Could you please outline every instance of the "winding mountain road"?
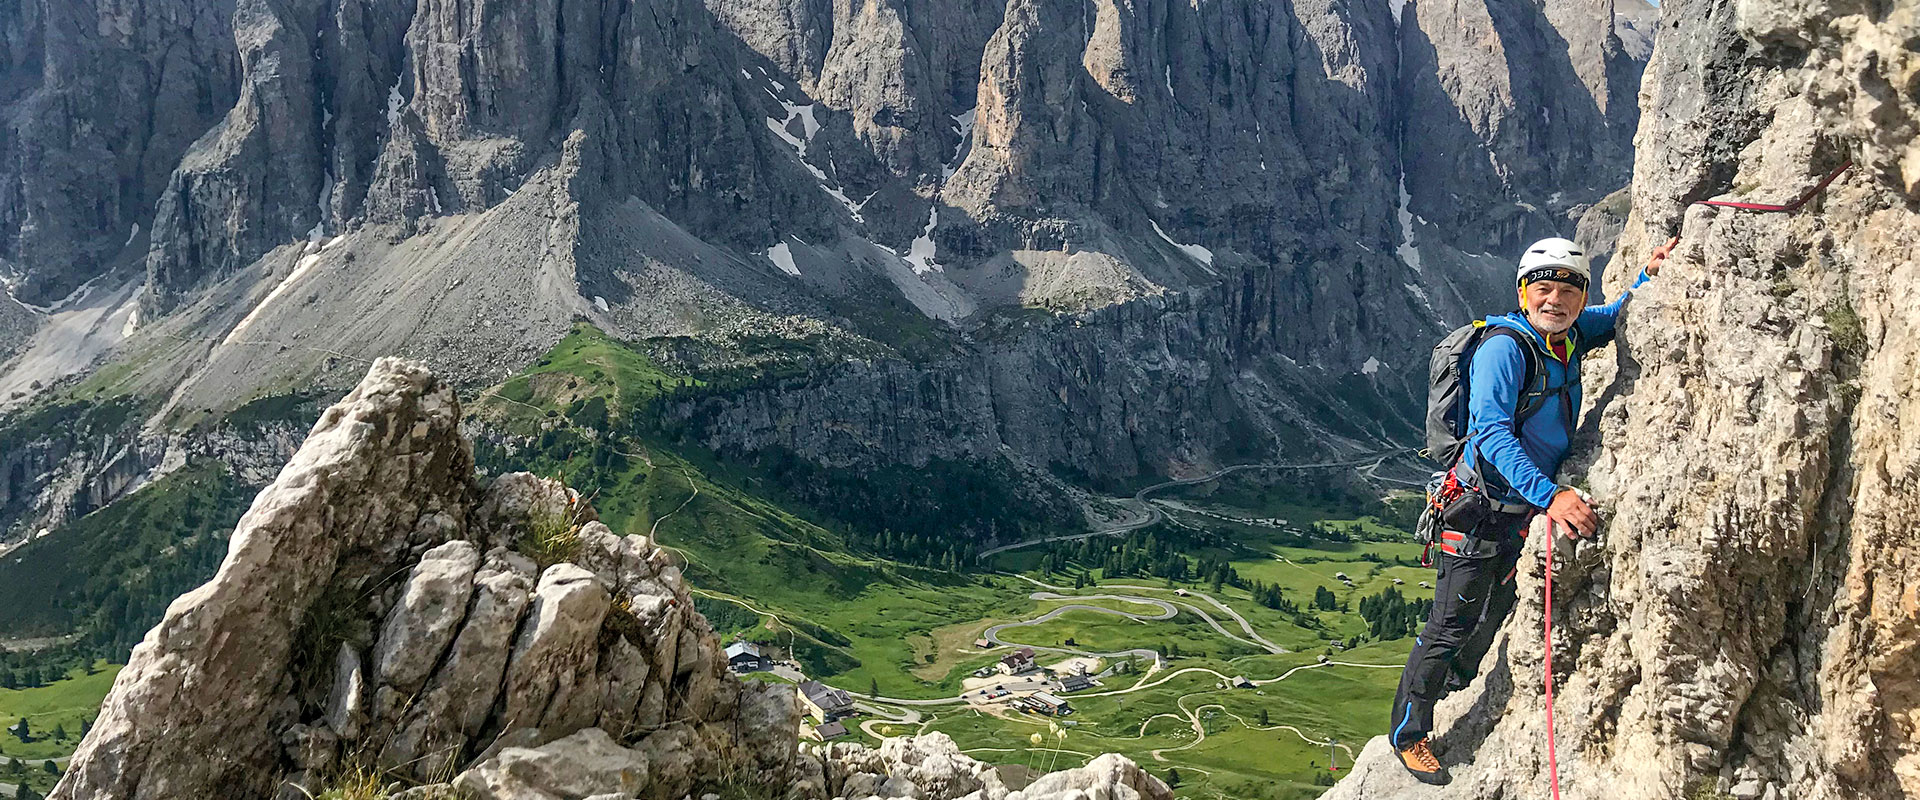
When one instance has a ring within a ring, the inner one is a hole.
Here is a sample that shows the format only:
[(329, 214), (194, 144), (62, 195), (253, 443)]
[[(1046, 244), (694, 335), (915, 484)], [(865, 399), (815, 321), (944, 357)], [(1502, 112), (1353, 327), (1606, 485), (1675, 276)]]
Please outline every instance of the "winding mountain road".
[[(1200, 597), (1237, 622), (1246, 638), (1228, 631), (1204, 611), (1190, 604), (1177, 601), (1168, 602), (1146, 597), (1123, 597), (1119, 598), (1148, 604), (1175, 605), (1186, 609), (1202, 619), (1218, 633), (1226, 637), (1250, 646), (1262, 648), (1273, 654), (1282, 654), (1290, 651), (1261, 637), (1243, 616), (1219, 600), (1203, 592), (1126, 584), (1105, 584), (1098, 587), (1105, 589), (1127, 589), (1141, 591), (1172, 593), (1178, 596)], [(1027, 581), (1050, 592), (1066, 593), (1074, 590), (1067, 587), (1051, 585), (1027, 576), (1015, 574), (1011, 576)], [(1062, 595), (1041, 598), (1037, 592), (1033, 597), (1037, 599), (1057, 599)], [(1115, 596), (1101, 595), (1110, 598)]]
[[(1110, 615), (1144, 624), (1173, 619), (1183, 609), (1195, 615), (1221, 636), (1275, 654), (1291, 652), (1259, 635), (1244, 616), (1219, 599), (1205, 592), (1126, 584), (1104, 584), (1099, 589), (1154, 593), (1174, 593), (1178, 600), (1130, 594), (1073, 595), (1074, 589), (1049, 584), (1024, 575), (1013, 575), (1042, 589), (1029, 595), (1034, 600), (1107, 600), (1137, 604), (1156, 609), (1154, 613), (1139, 613), (1071, 601), (1030, 619), (992, 625), (981, 636), (996, 645), (1030, 647), (1034, 650), (1108, 659), (1150, 657), (1155, 667), (1126, 688), (1075, 693), (1075, 697), (1103, 697), (1123, 695), (1155, 688), (1189, 673), (1205, 673), (1224, 683), (1233, 677), (1207, 667), (1189, 667), (1165, 672), (1165, 656), (1149, 648), (1138, 648), (1106, 653), (1005, 641), (1000, 635), (1008, 630), (1045, 624), (1073, 610)], [(981, 558), (1042, 543), (1080, 540), (1142, 529), (1166, 518), (1163, 511), (1146, 497), (1164, 489), (1207, 482), (1240, 471), (1258, 469), (1308, 469), (1367, 465), (1370, 476), (1386, 459), (1411, 450), (1403, 449), (1368, 455), (1359, 459), (1301, 464), (1246, 464), (1227, 467), (1202, 476), (1167, 481), (1143, 488), (1122, 502), (1136, 513), (1125, 521), (1078, 534), (1038, 538), (993, 548), (979, 554)], [(860, 709), (873, 716), (859, 724), (862, 731), (880, 739), (879, 727), (895, 725), (923, 729), (934, 720), (918, 709), (970, 704), (964, 696), (932, 699), (910, 699), (849, 692)], [(1142, 722), (1140, 737), (1151, 720), (1164, 716), (1185, 721), (1197, 732), (1195, 740), (1182, 746), (1152, 751), (1154, 758), (1164, 761), (1162, 753), (1191, 748), (1207, 738), (1200, 711), (1216, 707), (1247, 727), (1262, 730), (1288, 730), (1310, 744), (1325, 746), (1291, 725), (1257, 727), (1215, 702), (1186, 709), (1183, 696), (1177, 704), (1182, 714), (1158, 714)], [(1332, 667), (1375, 669), (1402, 669), (1400, 664), (1366, 664), (1331, 660), (1296, 666), (1275, 677), (1250, 681), (1257, 687), (1281, 682), (1302, 671)], [(1233, 632), (1188, 597), (1206, 603), (1239, 626), (1240, 633)], [(762, 615), (779, 618), (738, 599), (701, 592), (717, 599), (729, 600)], [(806, 679), (797, 670), (792, 677)]]
[(1074, 541), (1100, 536), (1121, 534), (1153, 525), (1164, 518), (1164, 513), (1157, 507), (1146, 501), (1147, 496), (1165, 489), (1208, 482), (1239, 471), (1255, 470), (1308, 469), (1350, 467), (1370, 465), (1375, 469), (1388, 458), (1413, 451), (1411, 447), (1371, 453), (1357, 459), (1310, 463), (1263, 463), (1234, 465), (1200, 476), (1169, 480), (1142, 488), (1129, 499), (1120, 501), (1139, 513), (1123, 522), (1080, 533), (1030, 539), (980, 551), (977, 557), (984, 559), (1000, 553), (1044, 543)]

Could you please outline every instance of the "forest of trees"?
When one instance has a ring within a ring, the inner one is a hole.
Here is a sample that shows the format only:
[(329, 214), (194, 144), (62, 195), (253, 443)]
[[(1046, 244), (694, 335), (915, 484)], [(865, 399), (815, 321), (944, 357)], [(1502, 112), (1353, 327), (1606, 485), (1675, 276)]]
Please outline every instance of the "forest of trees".
[(1367, 621), (1371, 638), (1379, 640), (1392, 640), (1414, 635), (1424, 623), (1433, 604), (1431, 598), (1408, 599), (1395, 587), (1389, 587), (1380, 592), (1362, 599), (1359, 606), (1359, 613)]
[(64, 678), (69, 671), (78, 669), (91, 673), (96, 671), (97, 653), (88, 648), (67, 646), (45, 650), (12, 652), (0, 649), (0, 689), (25, 689), (44, 686)]
[(751, 464), (783, 493), (842, 527), (851, 546), (857, 550), (903, 562), (956, 571), (967, 569), (982, 542), (1024, 539), (1057, 529), (1073, 518), (1072, 509), (1022, 493), (1016, 477), (989, 463), (935, 459), (918, 468), (890, 465), (855, 470), (821, 466), (777, 446), (750, 453), (730, 454), (739, 462)]
[[(1050, 545), (1043, 550), (1038, 570), (1051, 577), (1070, 576), (1076, 589), (1092, 583), (1092, 570), (1100, 570), (1101, 577), (1146, 577), (1206, 586), (1217, 593), (1224, 585), (1245, 589), (1256, 603), (1289, 615), (1295, 624), (1311, 630), (1327, 630), (1316, 612), (1353, 612), (1356, 608), (1327, 586), (1317, 586), (1304, 608), (1277, 585), (1242, 578), (1225, 559), (1188, 553), (1212, 551), (1223, 544), (1218, 534), (1163, 525), (1136, 531), (1120, 538), (1095, 537)], [(1409, 599), (1399, 589), (1391, 587), (1362, 599), (1357, 609), (1369, 625), (1365, 639), (1392, 640), (1415, 634), (1423, 624), (1432, 605), (1431, 599)], [(1386, 565), (1410, 566), (1415, 562), (1399, 558), (1385, 558), (1368, 552), (1360, 560)], [(1305, 558), (1300, 563), (1311, 563), (1317, 559)]]
[(1221, 547), (1225, 540), (1217, 534), (1166, 525), (1157, 525), (1131, 532), (1123, 537), (1090, 537), (1071, 542), (1052, 543), (1044, 547), (1039, 567), (1044, 576), (1067, 573), (1070, 566), (1086, 570), (1099, 569), (1104, 577), (1148, 577), (1177, 582), (1206, 583), (1217, 589), (1222, 585), (1242, 586), (1240, 578), (1226, 561), (1209, 556), (1189, 557), (1186, 553)]
[[(1057, 529), (1077, 518), (1074, 509), (1056, 499), (1021, 491), (1020, 479), (994, 462), (935, 459), (922, 466), (879, 465), (857, 469), (827, 467), (778, 447), (714, 453), (722, 462), (743, 467), (756, 492), (841, 531), (851, 550), (901, 562), (957, 572), (967, 569), (983, 542), (1021, 539)], [(629, 453), (666, 443), (691, 456), (706, 447), (692, 436), (700, 425), (688, 422), (708, 419), (701, 403), (753, 382), (737, 375), (732, 379), (656, 381), (637, 407), (615, 411), (598, 395), (573, 401), (564, 411), (549, 410), (546, 417), (568, 423), (545, 430), (523, 442), (475, 441), (475, 461), (491, 472), (518, 469), (558, 475), (584, 493), (615, 494), (617, 482), (631, 479)], [(811, 380), (819, 376), (761, 377), (775, 383)]]
[(71, 669), (90, 665), (98, 658), (124, 664), (132, 648), (159, 619), (173, 599), (210, 578), (227, 552), (229, 534), (252, 494), (219, 467), (194, 465), (168, 475), (128, 499), (64, 525), (59, 531), (17, 549), (0, 568), (0, 628), (15, 636), (66, 636), (65, 642), (35, 651), (0, 652), (0, 688), (26, 688), (54, 681)]
[(1050, 544), (1043, 552), (1039, 567), (1044, 576), (1072, 575), (1075, 589), (1090, 584), (1090, 570), (1099, 569), (1102, 577), (1146, 577), (1205, 586), (1216, 593), (1226, 585), (1246, 590), (1258, 604), (1290, 615), (1294, 623), (1310, 630), (1325, 630), (1325, 626), (1312, 610), (1347, 610), (1333, 593), (1323, 587), (1311, 608), (1303, 609), (1277, 585), (1241, 577), (1224, 558), (1211, 555), (1192, 556), (1187, 553), (1216, 550), (1227, 544), (1222, 534), (1164, 525), (1137, 530), (1121, 538), (1091, 537), (1074, 542)]

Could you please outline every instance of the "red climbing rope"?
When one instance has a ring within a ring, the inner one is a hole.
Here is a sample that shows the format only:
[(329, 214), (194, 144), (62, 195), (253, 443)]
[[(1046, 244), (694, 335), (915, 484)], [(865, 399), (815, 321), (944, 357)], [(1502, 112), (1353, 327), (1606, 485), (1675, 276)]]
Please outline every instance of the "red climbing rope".
[(1546, 549), (1546, 565), (1544, 579), (1544, 639), (1545, 643), (1544, 662), (1545, 712), (1551, 793), (1553, 800), (1560, 800), (1560, 795), (1553, 718), (1553, 681), (1551, 628), (1552, 624), (1552, 609), (1553, 561), (1555, 538), (1559, 533), (1557, 523), (1549, 517), (1548, 525), (1549, 533)]
[(1790, 203), (1780, 205), (1730, 201), (1716, 201), (1710, 200), (1696, 201), (1691, 205), (1701, 205), (1739, 209), (1763, 212), (1792, 212), (1797, 210), (1823, 191), (1842, 174), (1852, 166), (1852, 162), (1848, 161), (1827, 175), (1822, 181)]

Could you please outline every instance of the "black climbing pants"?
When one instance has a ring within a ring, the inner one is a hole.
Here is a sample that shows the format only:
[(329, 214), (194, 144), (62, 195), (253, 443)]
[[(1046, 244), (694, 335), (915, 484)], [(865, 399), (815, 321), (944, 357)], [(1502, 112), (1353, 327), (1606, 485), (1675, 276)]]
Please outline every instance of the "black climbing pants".
[(1492, 513), (1469, 534), (1443, 532), (1433, 607), (1410, 655), (1395, 697), (1390, 720), (1390, 741), (1396, 748), (1408, 746), (1429, 736), (1434, 706), (1447, 694), (1470, 683), (1502, 622), (1517, 600), (1512, 576), (1522, 550), (1522, 533), (1531, 515)]

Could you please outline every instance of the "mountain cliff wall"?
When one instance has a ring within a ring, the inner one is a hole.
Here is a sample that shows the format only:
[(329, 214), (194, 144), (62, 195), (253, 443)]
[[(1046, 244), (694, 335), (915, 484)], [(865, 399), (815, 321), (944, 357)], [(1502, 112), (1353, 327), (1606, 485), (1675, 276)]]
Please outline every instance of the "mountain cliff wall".
[(1403, 5), (1315, 0), (1246, 2), (673, 0), (640, 4), (565, 0), (529, 4), (311, 0), (209, 4), (22, 1), (0, 12), (6, 156), (0, 170), (0, 318), (0, 407), (129, 399), (143, 425), (75, 448), (61, 432), (34, 443), (30, 481), (0, 514), (15, 533), (59, 523), (75, 491), (109, 501), (133, 485), (102, 469), (131, 445), (147, 475), (167, 461), (152, 441), (289, 388), (342, 394), (378, 356), (416, 357), (463, 386), (487, 385), (534, 361), (581, 318), (629, 340), (670, 341), (728, 368), (773, 341), (824, 380), (754, 386), (677, 411), (714, 448), (781, 447), (835, 465), (997, 454), (1119, 484), (1264, 456), (1372, 451), (1409, 440), (1426, 333), (1506, 304), (1507, 253), (1528, 236), (1559, 231), (1625, 181), (1635, 104), (1619, 99), (1637, 80), (1652, 12), (1638, 1)]

